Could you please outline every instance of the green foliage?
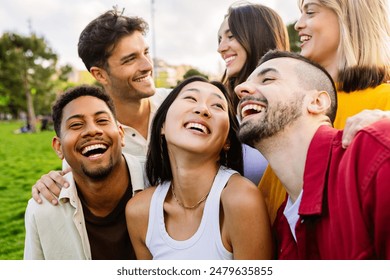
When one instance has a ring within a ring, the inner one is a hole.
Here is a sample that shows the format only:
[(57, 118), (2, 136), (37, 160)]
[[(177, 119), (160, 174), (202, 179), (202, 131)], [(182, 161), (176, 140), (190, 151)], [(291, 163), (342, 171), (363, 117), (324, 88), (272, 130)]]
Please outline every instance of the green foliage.
[[(208, 75), (204, 74), (198, 70), (193, 68), (189, 69), (183, 76), (183, 80), (193, 76), (201, 76), (207, 79), (209, 79)], [(182, 82), (182, 80), (178, 80), (177, 83), (177, 85)]]
[(29, 134), (15, 134), (12, 132), (24, 124), (16, 122), (0, 122), (0, 223), (0, 259), (5, 260), (19, 260), (23, 258), (24, 240), (25, 236), (24, 221), (24, 215), (27, 202), (31, 197), (31, 187), (43, 174), (47, 173), (51, 170), (61, 169), (61, 162), (51, 147), (51, 141), (54, 135), (54, 131), (47, 131), (39, 133)]
[(183, 75), (183, 79), (186, 79), (193, 76), (202, 76), (206, 78), (207, 80), (208, 78), (208, 76), (202, 73), (196, 69), (190, 69)]
[(289, 37), (290, 47), (292, 52), (300, 52), (300, 43), (298, 33), (294, 28), (295, 22), (288, 25), (287, 26), (288, 33)]
[[(66, 81), (72, 68), (67, 65), (57, 69), (57, 57), (43, 37), (39, 37), (34, 34), (28, 36), (24, 36), (13, 33), (4, 33), (0, 38), (0, 112), (6, 113), (10, 113), (16, 118), (21, 111), (27, 112), (30, 109), (35, 109), (37, 114), (47, 114), (50, 110), (51, 103), (55, 98), (56, 94), (60, 89), (61, 81)], [(26, 94), (30, 94), (33, 98), (33, 108), (28, 108)]]

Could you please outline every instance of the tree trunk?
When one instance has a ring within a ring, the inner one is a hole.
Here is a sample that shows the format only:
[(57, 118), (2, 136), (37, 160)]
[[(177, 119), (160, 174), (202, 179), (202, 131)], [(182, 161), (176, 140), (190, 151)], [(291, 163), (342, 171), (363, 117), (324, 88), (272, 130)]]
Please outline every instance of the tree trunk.
[(30, 131), (34, 133), (36, 132), (36, 119), (35, 112), (33, 104), (33, 99), (29, 86), (27, 74), (27, 70), (26, 69), (23, 79), (25, 92), (26, 96), (27, 110), (27, 123), (29, 126)]
[(26, 97), (27, 113), (27, 124), (30, 131), (31, 132), (35, 133), (36, 131), (36, 119), (35, 112), (33, 104), (33, 98), (29, 87), (28, 76), (27, 65), (26, 68), (22, 75), (24, 87)]
[(26, 90), (27, 109), (29, 123), (31, 132), (35, 133), (36, 131), (36, 119), (35, 112), (33, 104), (33, 99), (30, 90)]

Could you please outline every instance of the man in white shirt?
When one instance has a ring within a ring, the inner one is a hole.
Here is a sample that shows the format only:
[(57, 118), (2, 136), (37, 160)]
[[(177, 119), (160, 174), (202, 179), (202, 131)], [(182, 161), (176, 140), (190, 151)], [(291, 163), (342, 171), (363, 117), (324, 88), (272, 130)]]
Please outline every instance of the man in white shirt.
[[(113, 100), (117, 114), (117, 119), (124, 129), (125, 135), (125, 146), (122, 150), (137, 157), (144, 166), (149, 141), (150, 127), (154, 114), (169, 92), (167, 89), (156, 89), (153, 80), (153, 63), (149, 53), (149, 48), (144, 37), (148, 29), (148, 24), (140, 17), (128, 17), (115, 10), (110, 10), (90, 22), (80, 34), (78, 46), (78, 52), (86, 67), (92, 75), (103, 87)], [(52, 171), (39, 179), (32, 189), (32, 196), (38, 203), (42, 202), (39, 193), (54, 204), (59, 203), (56, 197), (59, 193), (60, 187), (69, 185), (62, 176), (64, 172)]]

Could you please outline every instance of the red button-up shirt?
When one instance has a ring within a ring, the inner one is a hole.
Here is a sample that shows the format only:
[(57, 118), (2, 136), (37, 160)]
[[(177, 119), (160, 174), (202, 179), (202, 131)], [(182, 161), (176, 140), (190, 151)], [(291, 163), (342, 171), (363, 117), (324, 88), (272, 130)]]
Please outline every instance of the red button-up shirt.
[(352, 143), (347, 149), (343, 149), (341, 145), (342, 132), (327, 126), (321, 126), (317, 131), (309, 147), (304, 174), (303, 194), (299, 210), (300, 217), (295, 228), (297, 242), (293, 238), (287, 221), (283, 213), (286, 204), (286, 200), (279, 210), (274, 226), (278, 250), (277, 255), (279, 259), (390, 259), (390, 120), (382, 120), (358, 132)]

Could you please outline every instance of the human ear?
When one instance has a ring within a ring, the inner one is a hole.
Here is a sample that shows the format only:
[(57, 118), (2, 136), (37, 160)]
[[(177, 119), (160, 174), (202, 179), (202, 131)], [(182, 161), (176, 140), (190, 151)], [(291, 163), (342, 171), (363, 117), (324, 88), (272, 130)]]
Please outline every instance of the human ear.
[(313, 95), (312, 99), (307, 108), (309, 113), (316, 114), (322, 114), (327, 112), (330, 107), (331, 103), (331, 100), (329, 94), (325, 91), (318, 91)]
[(106, 71), (103, 69), (99, 67), (94, 66), (90, 68), (90, 72), (93, 77), (100, 83), (104, 85), (108, 83), (107, 82)]
[(54, 138), (53, 136), (52, 142), (52, 146), (58, 157), (62, 160), (64, 159), (64, 155), (63, 154), (61, 142), (59, 137), (55, 136)]

